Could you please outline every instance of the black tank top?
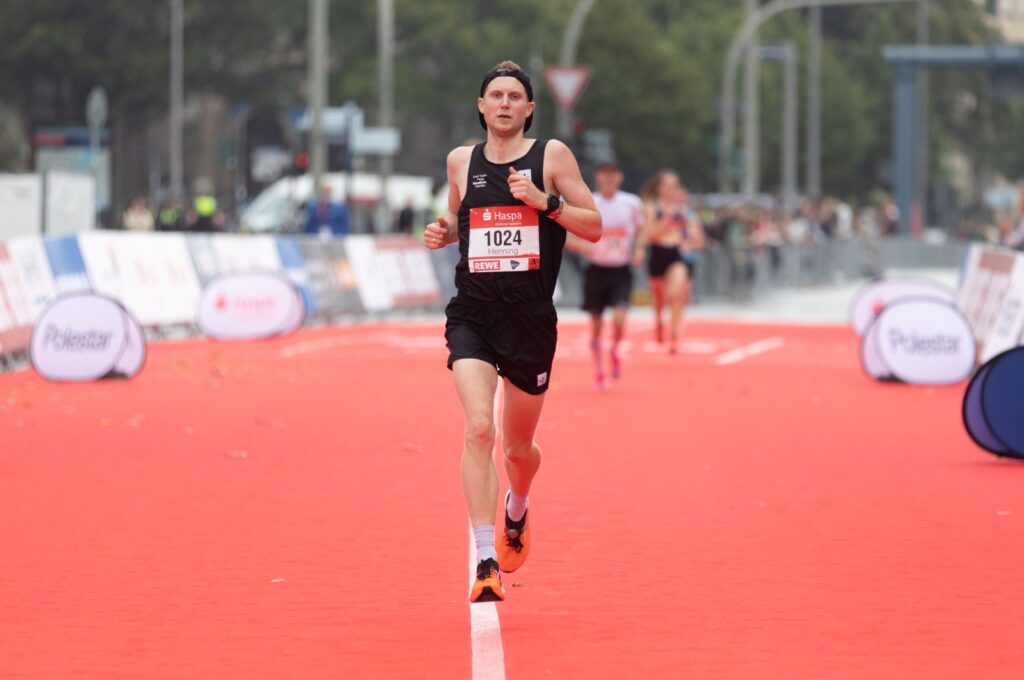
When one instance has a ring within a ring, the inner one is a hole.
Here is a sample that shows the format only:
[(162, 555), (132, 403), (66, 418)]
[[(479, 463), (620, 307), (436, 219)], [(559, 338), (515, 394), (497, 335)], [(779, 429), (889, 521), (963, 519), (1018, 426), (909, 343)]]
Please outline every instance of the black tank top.
[[(469, 165), (466, 194), (462, 201), (458, 216), (460, 260), (456, 268), (455, 281), (459, 299), (510, 304), (551, 304), (560, 267), (566, 236), (565, 229), (546, 216), (544, 211), (535, 211), (513, 197), (508, 186), (509, 166), (528, 176), (543, 191), (545, 140), (538, 139), (524, 156), (508, 163), (494, 164), (485, 158), (482, 143), (474, 147)], [(474, 250), (470, 258), (470, 231), (474, 238)], [(504, 207), (510, 210), (487, 210)], [(470, 228), (472, 214), (474, 229)]]

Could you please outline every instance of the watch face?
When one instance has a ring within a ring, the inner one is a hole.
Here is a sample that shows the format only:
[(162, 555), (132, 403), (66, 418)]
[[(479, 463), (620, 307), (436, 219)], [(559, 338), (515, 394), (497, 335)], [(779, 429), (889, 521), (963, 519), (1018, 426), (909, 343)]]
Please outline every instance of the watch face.
[(549, 193), (548, 197), (547, 208), (547, 212), (552, 212), (558, 209), (560, 204), (560, 200), (555, 196)]

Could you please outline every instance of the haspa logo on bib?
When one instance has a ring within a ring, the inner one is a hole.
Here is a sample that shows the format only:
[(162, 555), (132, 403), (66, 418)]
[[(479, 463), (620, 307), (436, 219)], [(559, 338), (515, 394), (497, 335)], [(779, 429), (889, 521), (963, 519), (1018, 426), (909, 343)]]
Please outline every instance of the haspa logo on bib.
[(267, 338), (292, 332), (302, 325), (305, 315), (305, 304), (299, 291), (284, 275), (268, 272), (248, 272), (227, 275), (214, 279), (204, 288), (199, 307), (198, 323), (203, 334), (214, 339), (231, 340), (249, 340)]
[(34, 327), (30, 344), (30, 357), (33, 368), (47, 380), (80, 382), (96, 380), (107, 377), (132, 377), (140, 371), (145, 361), (145, 340), (140, 326), (133, 316), (117, 301), (106, 296), (90, 293), (76, 293), (59, 297), (42, 314)]
[(862, 357), (865, 370), (873, 377), (883, 380), (893, 380), (914, 384), (940, 385), (957, 383), (966, 379), (975, 367), (976, 347), (969, 323), (953, 304), (933, 299), (904, 299), (886, 306), (868, 329), (862, 344)]

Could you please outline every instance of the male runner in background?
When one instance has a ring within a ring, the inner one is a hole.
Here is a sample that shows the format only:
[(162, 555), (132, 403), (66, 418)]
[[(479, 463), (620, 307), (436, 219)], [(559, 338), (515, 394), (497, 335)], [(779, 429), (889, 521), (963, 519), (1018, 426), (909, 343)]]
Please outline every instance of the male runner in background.
[(571, 236), (569, 247), (582, 253), (589, 262), (585, 273), (582, 308), (591, 314), (591, 347), (595, 364), (595, 388), (600, 391), (607, 390), (607, 385), (601, 353), (602, 318), (605, 307), (613, 308), (613, 335), (609, 354), (612, 379), (621, 378), (621, 360), (619, 346), (624, 334), (632, 285), (632, 266), (641, 266), (644, 256), (644, 242), (643, 235), (644, 209), (641, 197), (620, 190), (623, 180), (623, 173), (617, 163), (607, 162), (597, 168), (596, 177), (597, 191), (594, 195), (595, 204), (602, 218), (603, 236), (596, 244), (589, 245)]
[[(477, 104), (481, 124), (488, 133), (485, 144), (455, 148), (446, 159), (450, 190), (447, 210), (424, 230), (424, 244), (433, 250), (458, 241), (461, 256), (455, 272), (457, 294), (446, 307), (448, 362), (466, 418), (461, 466), (462, 484), (476, 544), (478, 563), (469, 599), (474, 602), (505, 599), (498, 570), (510, 572), (521, 566), (528, 553), (531, 537), (527, 522), (527, 495), (542, 458), (534, 438), (550, 376), (557, 335), (557, 318), (552, 301), (567, 230), (592, 243), (601, 238), (601, 219), (571, 151), (561, 142), (525, 138), (535, 106), (530, 79), (515, 62), (504, 61), (484, 76)], [(494, 399), (499, 376), (505, 384), (502, 426), (504, 461), (511, 489), (506, 496), (503, 531), (495, 537), (495, 512), (498, 494), (498, 479), (492, 455), (495, 440)], [(427, 417), (442, 415), (427, 409)]]

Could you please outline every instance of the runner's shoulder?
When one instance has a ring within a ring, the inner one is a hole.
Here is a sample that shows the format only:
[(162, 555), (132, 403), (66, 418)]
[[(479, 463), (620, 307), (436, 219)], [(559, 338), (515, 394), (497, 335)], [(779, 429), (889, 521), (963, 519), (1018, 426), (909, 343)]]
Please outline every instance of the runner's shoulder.
[(449, 168), (456, 168), (461, 165), (468, 164), (471, 158), (474, 147), (475, 146), (470, 145), (466, 146), (460, 146), (453, 149), (447, 156), (447, 161)]

